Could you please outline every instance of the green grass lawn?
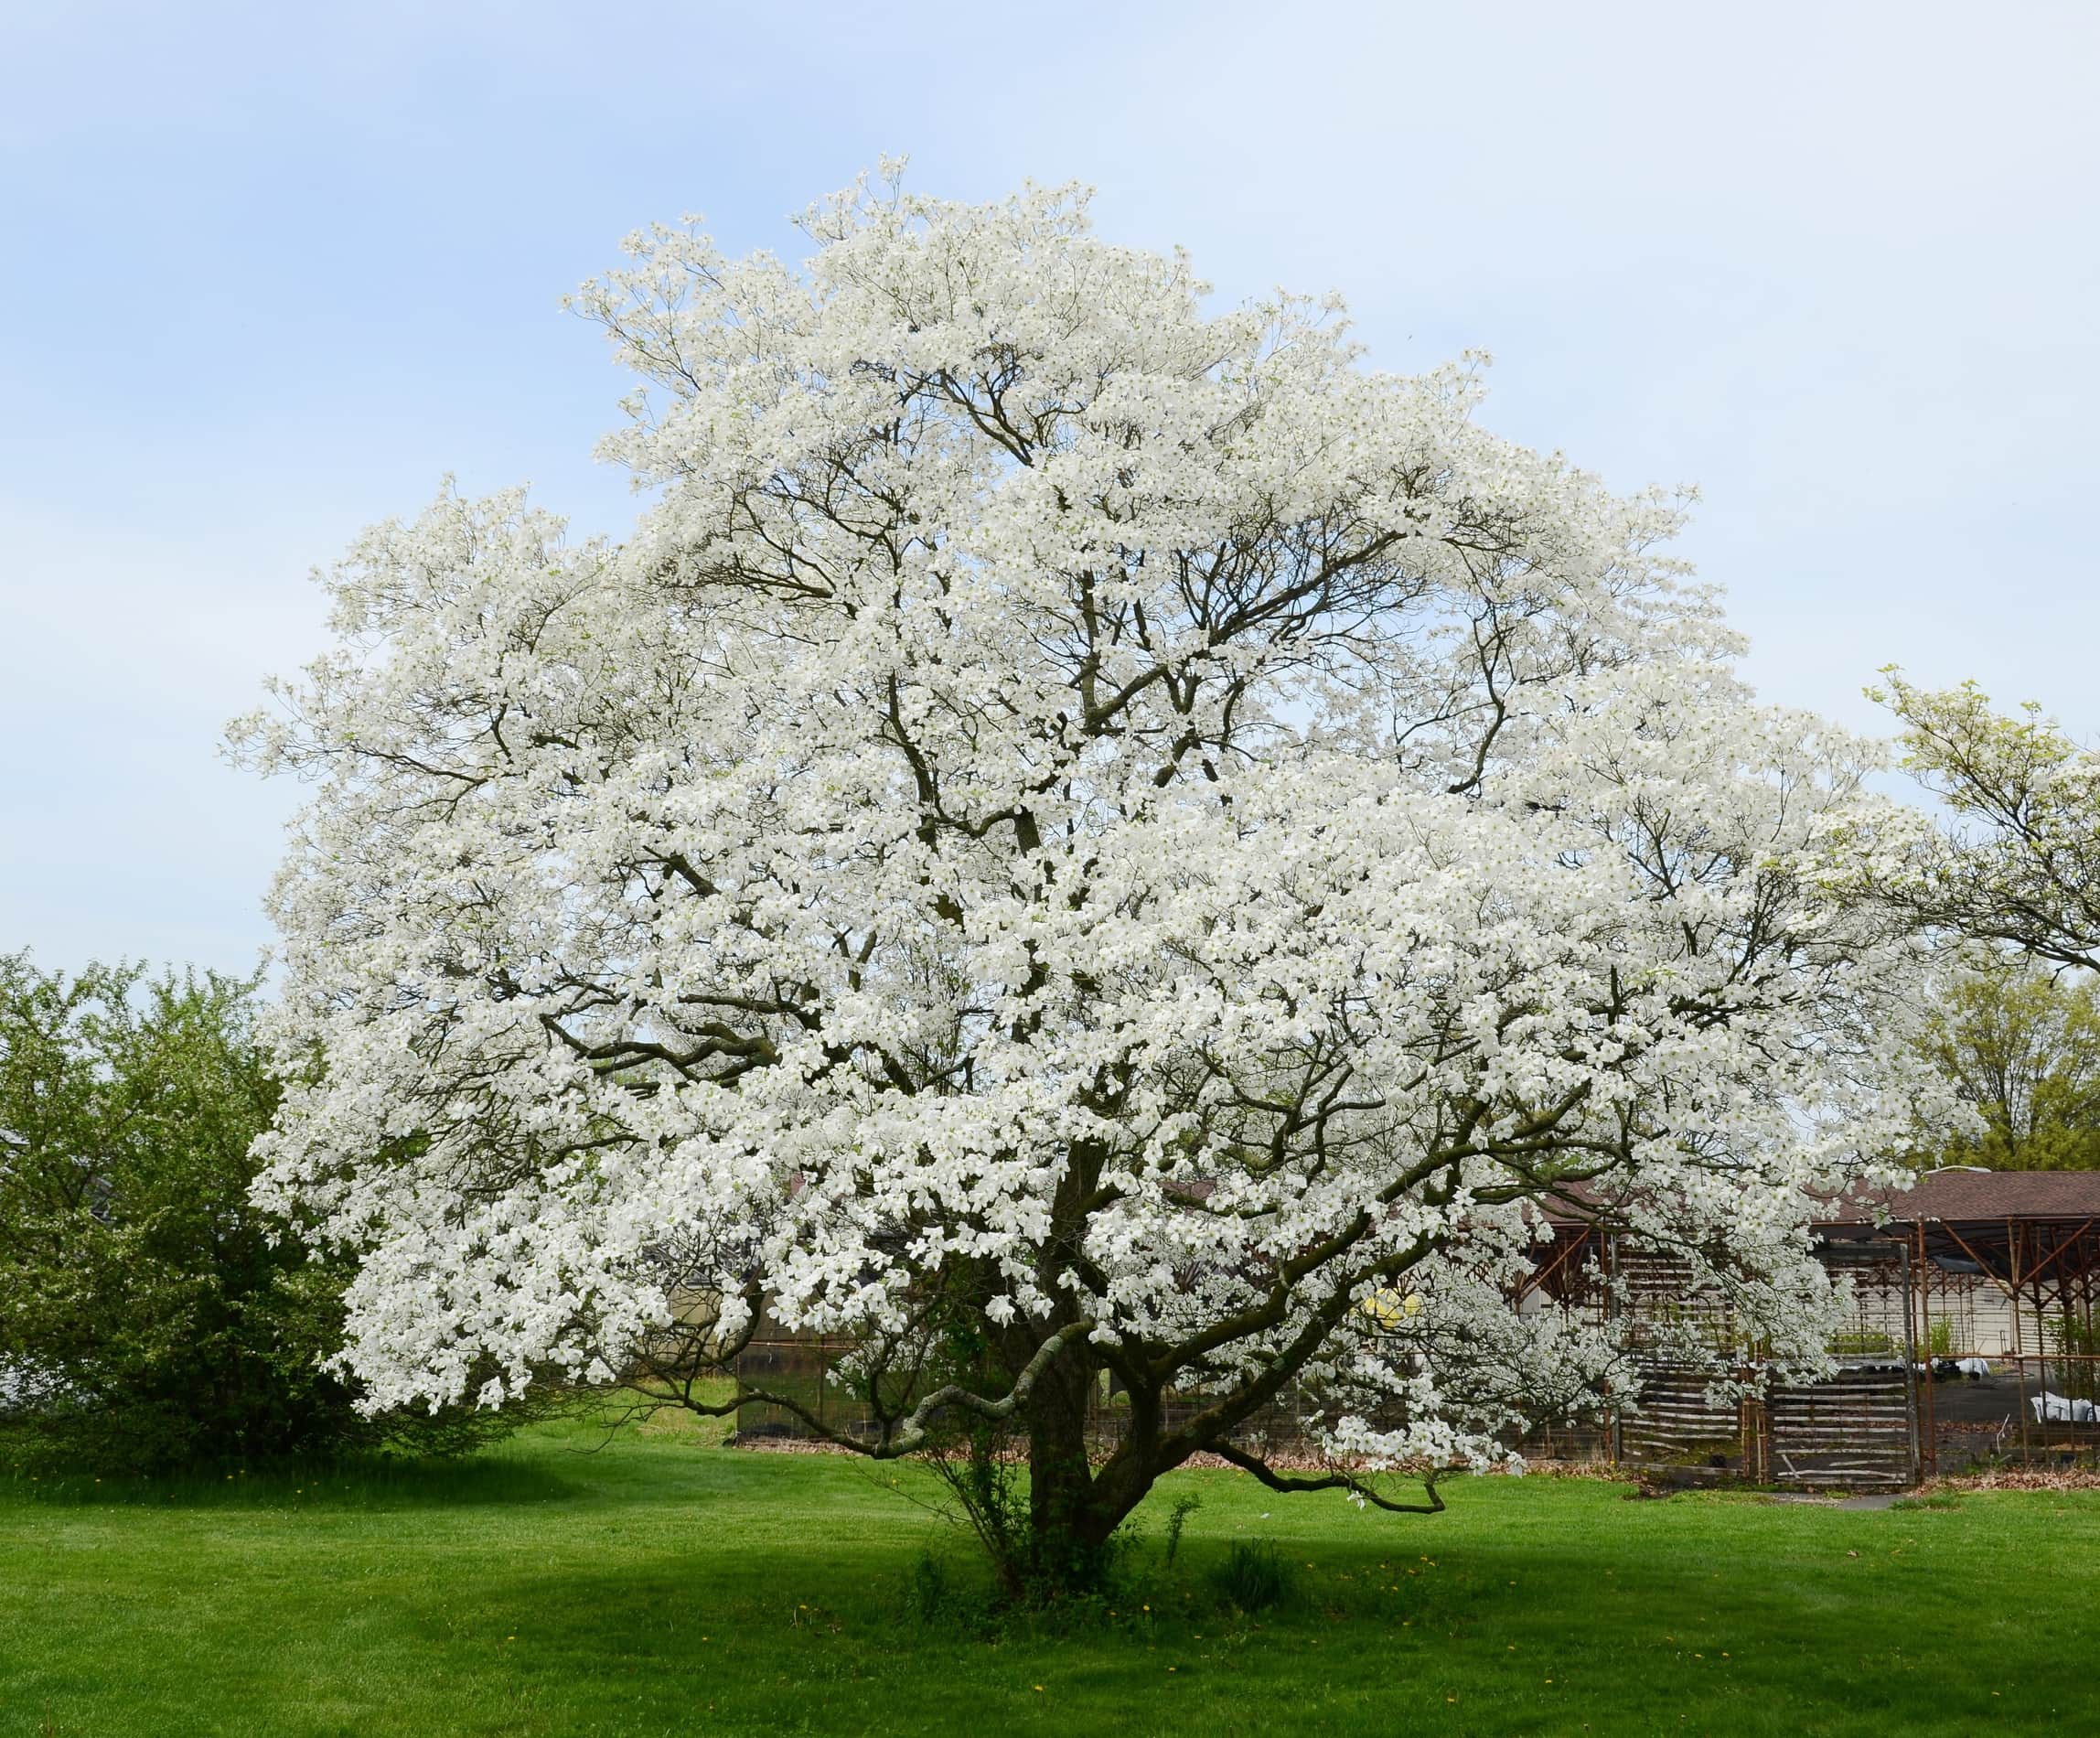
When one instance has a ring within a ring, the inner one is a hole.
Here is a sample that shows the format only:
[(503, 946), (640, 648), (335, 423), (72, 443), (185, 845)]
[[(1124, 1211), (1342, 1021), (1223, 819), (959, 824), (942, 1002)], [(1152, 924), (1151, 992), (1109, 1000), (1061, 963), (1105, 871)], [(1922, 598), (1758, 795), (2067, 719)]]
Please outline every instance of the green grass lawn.
[[(1435, 1518), (1380, 1517), (1326, 1496), (1280, 1499), (1233, 1473), (1187, 1473), (1152, 1499), (1114, 1612), (1070, 1634), (1018, 1625), (973, 1636), (910, 1615), (912, 1566), (930, 1549), (964, 1579), (978, 1573), (971, 1544), (921, 1505), (934, 1495), (924, 1473), (706, 1447), (675, 1434), (623, 1436), (597, 1454), (580, 1427), (551, 1425), (455, 1469), (166, 1486), (0, 1481), (0, 1734), (285, 1734), (1033, 1733), (1788, 1733), (2100, 1732), (2100, 1494), (1968, 1495), (1953, 1507), (1848, 1512), (1707, 1496), (1635, 1502), (1606, 1482), (1474, 1479), (1449, 1486), (1450, 1512)], [(1293, 1606), (1248, 1620), (1220, 1608), (1208, 1576), (1233, 1540), (1274, 1540), (1299, 1578)], [(1201, 1497), (1173, 1567), (1161, 1561), (1164, 1515), (1181, 1491)]]

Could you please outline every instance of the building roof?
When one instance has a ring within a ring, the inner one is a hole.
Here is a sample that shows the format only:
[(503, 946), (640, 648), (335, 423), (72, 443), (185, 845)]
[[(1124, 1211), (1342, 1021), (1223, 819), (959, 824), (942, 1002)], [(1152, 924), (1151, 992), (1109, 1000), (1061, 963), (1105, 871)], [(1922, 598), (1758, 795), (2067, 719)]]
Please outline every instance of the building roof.
[(1923, 1174), (1912, 1189), (1845, 1197), (1829, 1216), (1829, 1223), (1856, 1223), (1873, 1219), (1877, 1206), (1888, 1218), (1899, 1221), (2001, 1221), (2009, 1219), (2100, 1219), (2100, 1172), (1993, 1171), (1952, 1167)]

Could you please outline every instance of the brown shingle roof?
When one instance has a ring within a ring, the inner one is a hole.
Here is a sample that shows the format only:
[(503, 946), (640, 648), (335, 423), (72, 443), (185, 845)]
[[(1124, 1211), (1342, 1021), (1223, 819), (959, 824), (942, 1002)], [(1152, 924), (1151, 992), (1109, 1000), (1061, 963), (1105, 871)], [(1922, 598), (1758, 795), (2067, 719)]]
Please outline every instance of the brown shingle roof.
[(1877, 1199), (1890, 1218), (1910, 1222), (1920, 1220), (1953, 1221), (2100, 1218), (2100, 1172), (1992, 1171), (1950, 1168), (1923, 1174), (1912, 1189), (1866, 1197), (1848, 1197), (1829, 1216), (1830, 1222), (1857, 1222), (1871, 1218)]

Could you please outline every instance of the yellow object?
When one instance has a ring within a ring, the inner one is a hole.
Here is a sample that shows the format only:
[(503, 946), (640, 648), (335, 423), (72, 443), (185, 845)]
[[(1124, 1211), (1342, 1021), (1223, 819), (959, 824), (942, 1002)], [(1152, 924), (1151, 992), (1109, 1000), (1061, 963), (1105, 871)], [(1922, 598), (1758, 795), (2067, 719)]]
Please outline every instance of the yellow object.
[(1422, 1298), (1420, 1293), (1400, 1293), (1389, 1288), (1382, 1288), (1364, 1299), (1359, 1308), (1380, 1327), (1388, 1331), (1398, 1328), (1404, 1321), (1419, 1314), (1422, 1306)]

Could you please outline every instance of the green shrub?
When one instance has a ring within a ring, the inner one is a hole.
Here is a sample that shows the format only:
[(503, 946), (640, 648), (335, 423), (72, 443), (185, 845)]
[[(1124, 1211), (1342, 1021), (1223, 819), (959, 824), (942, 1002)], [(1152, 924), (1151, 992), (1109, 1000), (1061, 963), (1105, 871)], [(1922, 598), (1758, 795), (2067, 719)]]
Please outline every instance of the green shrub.
[(2058, 1352), (2064, 1356), (2085, 1357), (2100, 1356), (2100, 1323), (2089, 1314), (2083, 1316), (2071, 1307), (2065, 1307), (2048, 1325)]
[(1827, 1349), (1836, 1357), (1893, 1355), (1896, 1344), (1887, 1333), (1877, 1330), (1863, 1329), (1849, 1329), (1831, 1336)]
[(922, 1550), (912, 1562), (905, 1582), (905, 1606), (917, 1621), (930, 1625), (939, 1624), (949, 1615), (957, 1593), (945, 1562), (928, 1550)]
[(0, 1431), (10, 1456), (79, 1469), (140, 1473), (325, 1457), (393, 1446), (422, 1452), (463, 1449), (516, 1421), (466, 1410), (362, 1418), (352, 1388), (320, 1365), (340, 1345), (348, 1264), (312, 1260), (295, 1237), (249, 1204), (252, 1142), (268, 1125), (279, 1090), (252, 1031), (255, 983), (211, 975), (147, 980), (139, 968), (91, 966), (73, 977), (37, 971), (24, 955), (0, 955)]
[(1223, 1562), (1211, 1573), (1214, 1589), (1222, 1602), (1243, 1613), (1251, 1615), (1287, 1604), (1295, 1589), (1291, 1573), (1274, 1544), (1268, 1541), (1233, 1541)]

